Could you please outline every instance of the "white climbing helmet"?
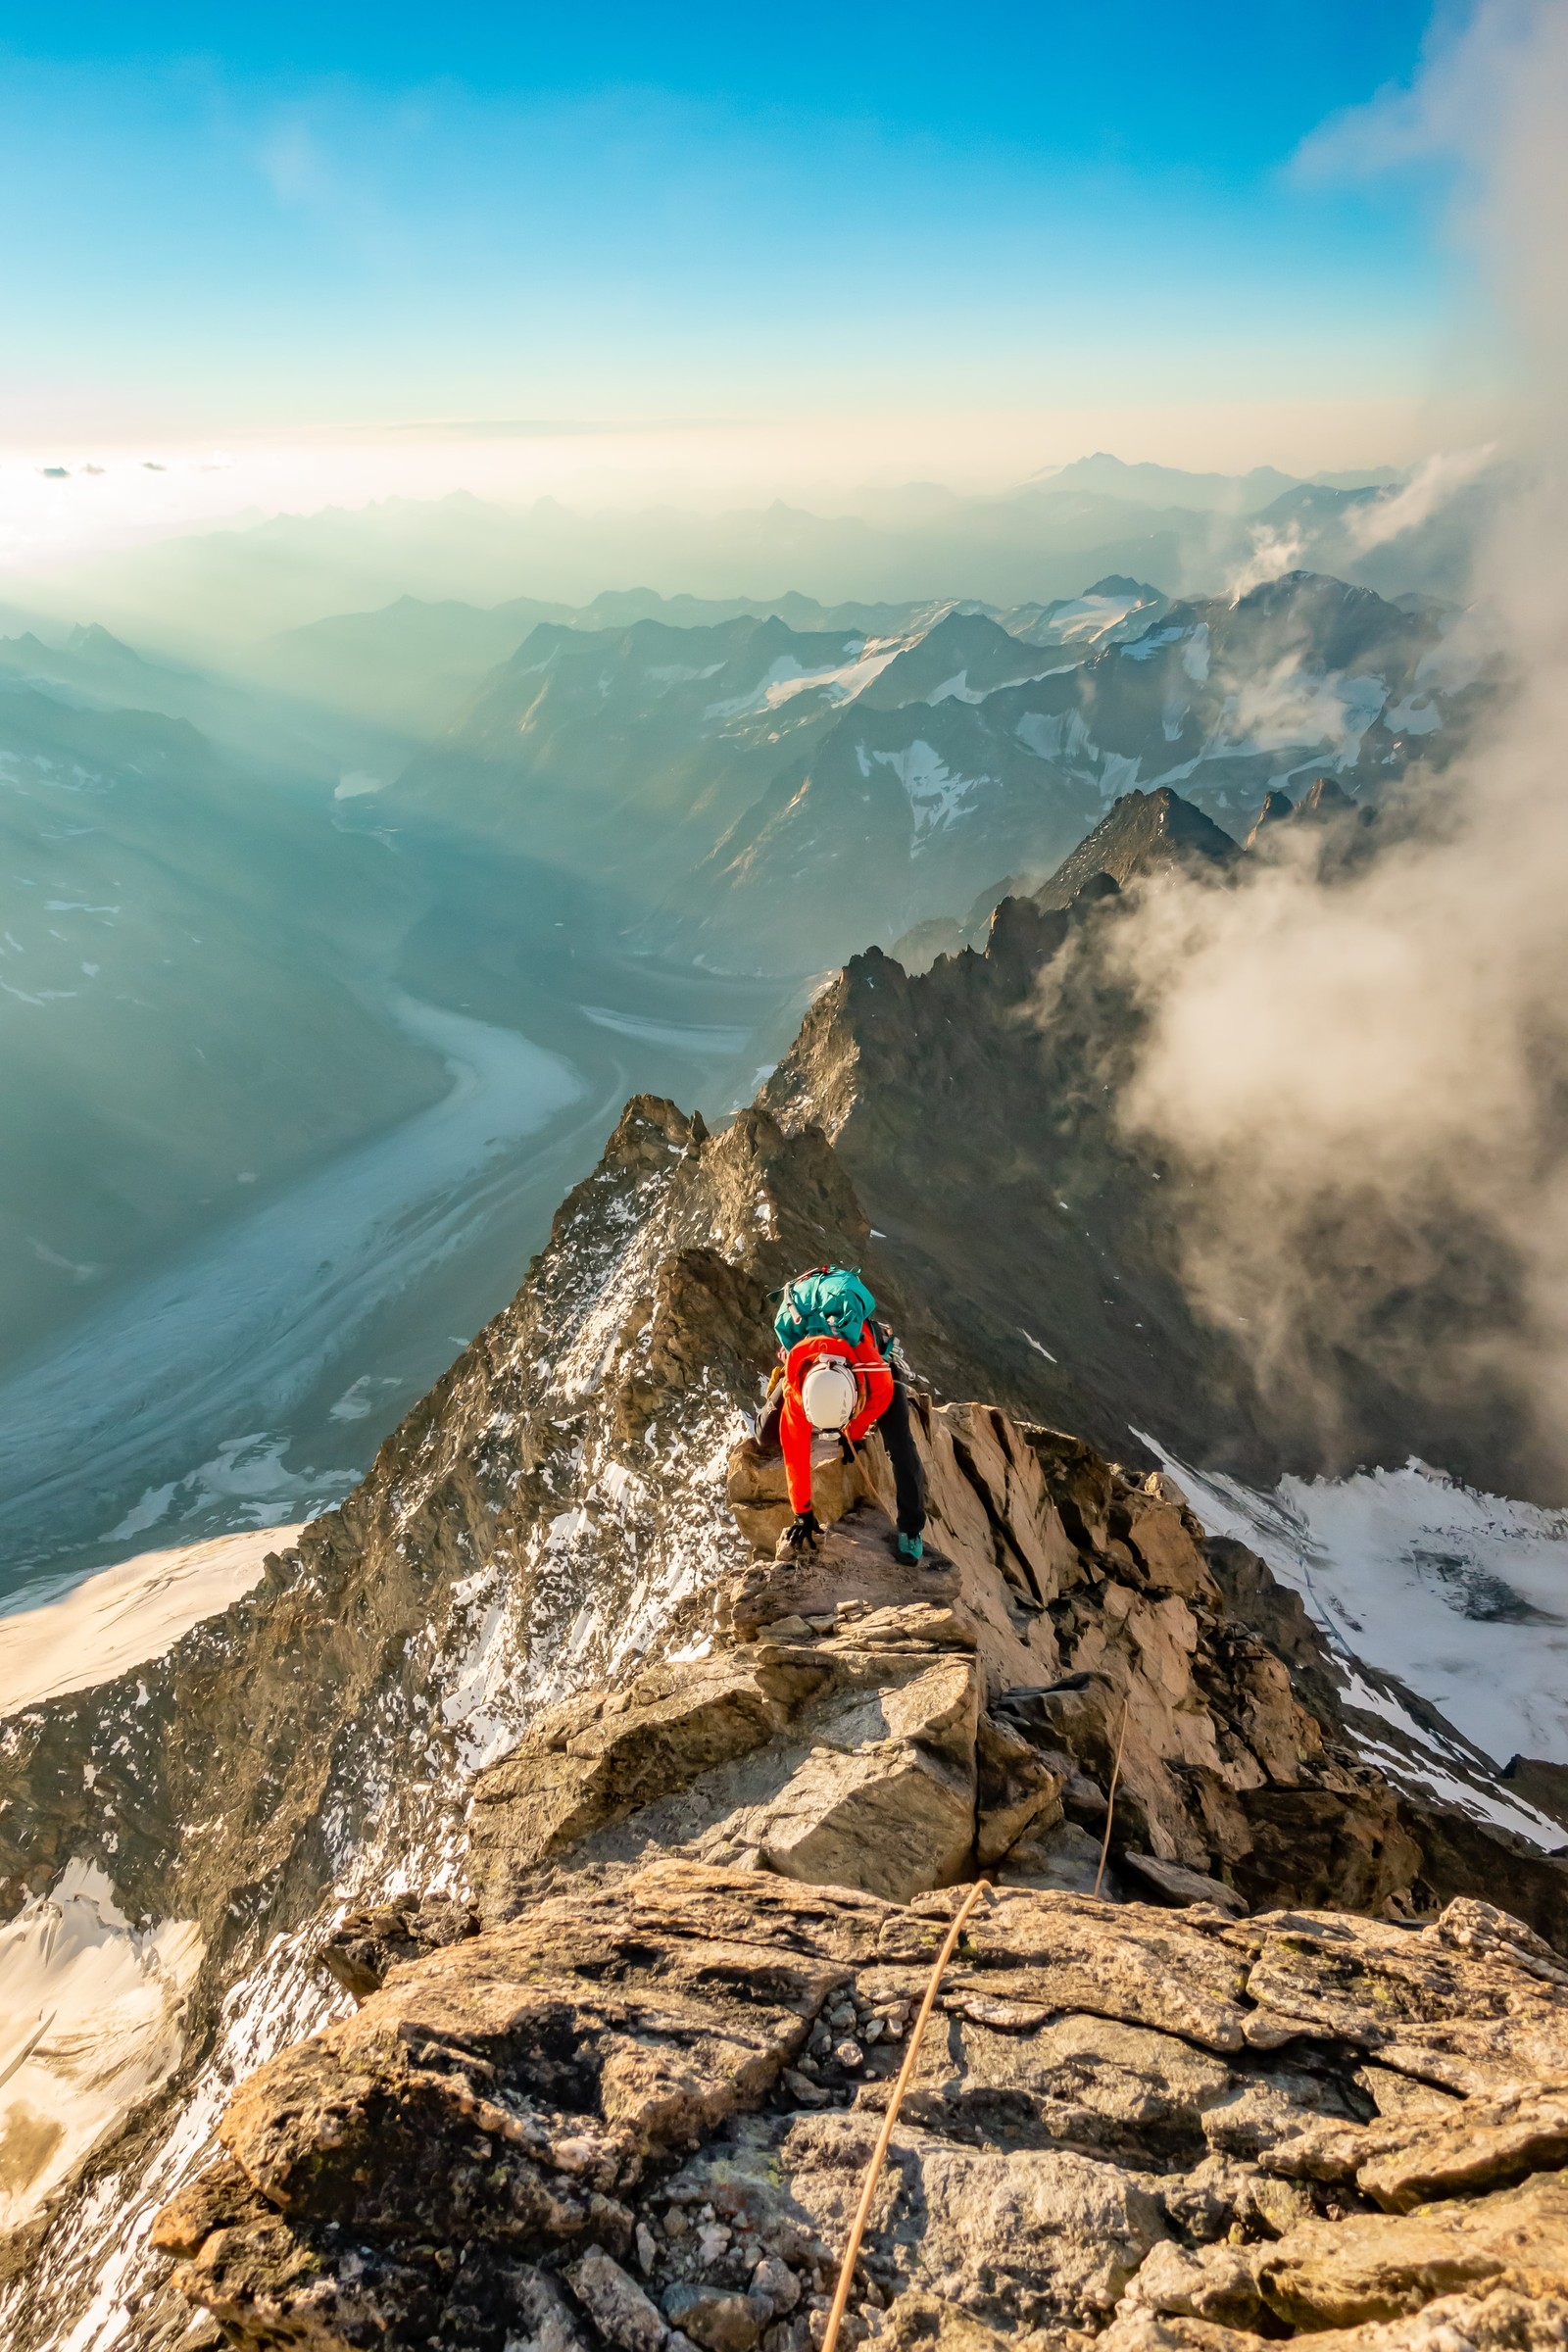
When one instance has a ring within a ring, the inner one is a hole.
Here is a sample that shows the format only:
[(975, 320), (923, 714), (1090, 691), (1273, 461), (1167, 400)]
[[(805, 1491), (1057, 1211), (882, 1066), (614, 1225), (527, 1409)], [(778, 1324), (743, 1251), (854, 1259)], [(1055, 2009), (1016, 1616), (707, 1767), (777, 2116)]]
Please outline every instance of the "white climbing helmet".
[(816, 1358), (806, 1371), (802, 1384), (802, 1399), (808, 1421), (818, 1431), (839, 1431), (854, 1417), (858, 1400), (858, 1382), (853, 1369), (842, 1357)]

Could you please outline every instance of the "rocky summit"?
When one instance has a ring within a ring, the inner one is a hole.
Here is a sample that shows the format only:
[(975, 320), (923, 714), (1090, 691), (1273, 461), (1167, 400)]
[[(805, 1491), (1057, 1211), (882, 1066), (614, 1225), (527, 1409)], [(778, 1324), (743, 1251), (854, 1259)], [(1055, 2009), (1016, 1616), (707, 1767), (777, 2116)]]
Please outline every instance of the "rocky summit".
[(147, 2306), (142, 2341), (452, 2352), (808, 2352), (821, 2342), (850, 2221), (944, 1931), (978, 1874), (988, 1881), (947, 1969), (899, 2111), (852, 2287), (844, 2340), (917, 2343), (1223, 2352), (1298, 2333), (1359, 2348), (1558, 2345), (1568, 2320), (1568, 1971), (1551, 1942), (1475, 1892), (1453, 1892), (1454, 1854), (1413, 1803), (1303, 1701), (1281, 1655), (1226, 1604), (1262, 1566), (1207, 1539), (1168, 1480), (1119, 1472), (1080, 1442), (982, 1405), (923, 1402), (916, 1415), (934, 1541), (919, 1566), (894, 1556), (881, 1445), (822, 1468), (820, 1545), (798, 1562), (772, 1552), (785, 1508), (780, 1464), (748, 1435), (728, 1451), (728, 1508), (753, 1548), (675, 1610), (662, 1640), (606, 1681), (536, 1712), (513, 1749), (473, 1779), (465, 1891), (413, 1892), (340, 1915), (318, 1957), (356, 2005), (241, 2081), (217, 2127), (218, 2153), (159, 2213), (152, 2240), (173, 2269)]

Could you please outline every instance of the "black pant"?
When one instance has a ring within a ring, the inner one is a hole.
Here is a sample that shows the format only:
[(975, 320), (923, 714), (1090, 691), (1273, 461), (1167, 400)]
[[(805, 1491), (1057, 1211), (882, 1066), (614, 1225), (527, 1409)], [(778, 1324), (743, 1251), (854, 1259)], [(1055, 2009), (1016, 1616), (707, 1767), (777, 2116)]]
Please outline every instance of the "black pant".
[(893, 1396), (876, 1424), (881, 1433), (894, 1473), (898, 1531), (912, 1538), (921, 1534), (926, 1516), (926, 1493), (923, 1467), (913, 1440), (909, 1412), (907, 1385), (905, 1376), (895, 1368)]
[(922, 1533), (926, 1514), (926, 1491), (923, 1467), (915, 1446), (910, 1423), (907, 1374), (889, 1328), (872, 1322), (871, 1329), (894, 1379), (893, 1396), (877, 1422), (894, 1471), (897, 1530), (903, 1535), (916, 1537)]

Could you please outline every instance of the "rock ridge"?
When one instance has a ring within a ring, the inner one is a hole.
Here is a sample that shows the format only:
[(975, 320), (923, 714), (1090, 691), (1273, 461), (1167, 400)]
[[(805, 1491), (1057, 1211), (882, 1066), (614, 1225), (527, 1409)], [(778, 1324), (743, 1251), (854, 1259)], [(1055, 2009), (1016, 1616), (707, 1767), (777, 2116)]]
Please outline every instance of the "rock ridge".
[[(361, 2005), (241, 2082), (218, 2128), (220, 2155), (165, 2208), (154, 2229), (177, 2296), (237, 2348), (480, 2352), (813, 2352), (852, 2207), (944, 1926), (978, 1869), (993, 1875), (943, 1981), (854, 2283), (848, 2340), (977, 2348), (1024, 2337), (1034, 2351), (1235, 2352), (1332, 2328), (1359, 2352), (1430, 2310), (1433, 2347), (1558, 2344), (1568, 2285), (1568, 1966), (1529, 1926), (1472, 1894), (1441, 1899), (1399, 1795), (1304, 1707), (1270, 1645), (1229, 1616), (1198, 1524), (1168, 1482), (1119, 1474), (1080, 1442), (980, 1405), (924, 1405), (916, 1420), (930, 1485), (934, 1568), (894, 1556), (879, 1446), (869, 1446), (812, 1558), (742, 1560), (669, 1628), (662, 1652), (542, 1711), (471, 1789), (471, 1909), (437, 1900), (345, 1918), (322, 1957)], [(761, 1545), (777, 1472), (750, 1438), (731, 1448), (729, 1491)]]
[[(792, 1102), (752, 1106), (717, 1135), (657, 1098), (628, 1104), (599, 1167), (567, 1200), (519, 1292), (387, 1443), (363, 1488), (270, 1565), (262, 1588), (143, 1672), (0, 1724), (0, 1899), (11, 1913), (40, 1903), (67, 1863), (102, 1870), (127, 1919), (193, 1921), (203, 1941), (173, 2071), (99, 2148), (0, 2281), (0, 2328), (28, 2352), (70, 2335), (111, 2278), (129, 2315), (122, 2341), (161, 2352), (185, 2327), (145, 2249), (143, 2219), (189, 2168), (192, 2132), (255, 2068), (422, 1958), (458, 1969), (544, 1903), (622, 1888), (655, 1865), (735, 1872), (753, 1890), (832, 1883), (906, 1909), (985, 1867), (1025, 1893), (1087, 1895), (1098, 1868), (1121, 1703), (1131, 1718), (1106, 1877), (1118, 1919), (1200, 1900), (1216, 1918), (1302, 1904), (1433, 1919), (1448, 1899), (1496, 1891), (1556, 1948), (1568, 1949), (1561, 1865), (1367, 1765), (1340, 1668), (1251, 1554), (1213, 1544), (1136, 1453), (1122, 1470), (979, 1372), (963, 1403), (964, 1345), (907, 1247), (874, 1234), (851, 1172), (855, 1152)], [(941, 1562), (908, 1582), (886, 1548), (887, 1467), (873, 1443), (852, 1475), (822, 1475), (831, 1537), (785, 1590), (765, 1554), (784, 1511), (778, 1466), (755, 1443), (759, 1384), (768, 1365), (767, 1291), (825, 1256), (862, 1264), (929, 1384), (916, 1410)], [(523, 2338), (587, 2322), (560, 2264), (548, 2288), (514, 2284)], [(434, 2312), (492, 2258), (453, 2236)], [(986, 984), (1015, 1003), (999, 957)], [(828, 2043), (858, 2040), (860, 2011)]]

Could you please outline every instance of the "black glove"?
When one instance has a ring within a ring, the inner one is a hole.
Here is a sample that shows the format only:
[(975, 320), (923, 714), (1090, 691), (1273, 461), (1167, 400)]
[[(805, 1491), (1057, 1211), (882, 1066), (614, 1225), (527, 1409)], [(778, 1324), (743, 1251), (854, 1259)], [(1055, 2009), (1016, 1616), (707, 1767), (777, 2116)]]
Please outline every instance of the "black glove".
[(839, 1434), (839, 1443), (842, 1459), (847, 1463), (853, 1463), (858, 1457), (858, 1448), (842, 1430)]
[(813, 1511), (809, 1508), (795, 1518), (782, 1534), (785, 1548), (796, 1553), (815, 1548), (819, 1527)]

